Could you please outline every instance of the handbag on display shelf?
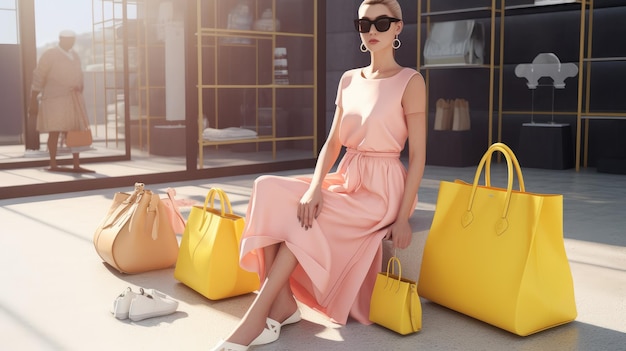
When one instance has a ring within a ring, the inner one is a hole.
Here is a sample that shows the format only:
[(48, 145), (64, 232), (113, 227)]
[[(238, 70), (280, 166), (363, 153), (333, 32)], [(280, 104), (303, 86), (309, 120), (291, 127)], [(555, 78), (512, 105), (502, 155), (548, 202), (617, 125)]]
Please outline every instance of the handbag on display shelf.
[[(577, 316), (572, 276), (564, 247), (563, 234), (563, 196), (555, 194), (542, 194), (526, 192), (521, 169), (515, 156), (508, 146), (496, 142), (489, 148), (480, 161), (472, 185), (458, 180), (454, 182), (441, 181), (433, 221), (426, 241), (418, 284), (420, 295), (436, 303), (521, 336), (527, 335), (573, 321)], [(490, 168), (492, 155), (496, 152), (504, 154), (507, 164), (508, 180), (506, 189), (491, 186)], [(513, 167), (517, 175), (520, 190), (513, 190)], [(485, 169), (484, 186), (478, 185), (483, 168)]]
[[(207, 298), (213, 300), (217, 300), (249, 293), (259, 289), (260, 283), (258, 274), (241, 269), (239, 262), (239, 250), (244, 228), (244, 218), (233, 213), (231, 205), (227, 195), (221, 188), (211, 188), (205, 199), (204, 206), (193, 206), (187, 221), (180, 246), (180, 250), (174, 273), (176, 279)], [(219, 197), (220, 209), (215, 208), (215, 197)]]
[(469, 109), (469, 102), (464, 99), (455, 99), (453, 102), (454, 107), (454, 111), (452, 121), (452, 131), (465, 131), (471, 129), (471, 123)]
[(453, 118), (453, 114), (454, 110), (448, 100), (440, 98), (436, 102), (436, 111), (434, 123), (434, 130), (450, 130), (452, 127)]
[[(403, 278), (400, 261), (395, 255), (389, 259), (386, 272), (381, 272), (377, 275), (371, 299), (369, 319), (375, 323), (403, 335), (406, 335), (421, 330), (422, 324), (422, 313), (421, 304), (417, 290), (417, 284), (413, 281)], [(398, 265), (398, 275), (395, 275), (395, 267), (394, 263)]]
[(102, 222), (96, 229), (93, 240), (96, 251), (104, 261), (122, 273), (136, 273), (172, 267), (176, 261), (178, 253), (178, 241), (170, 223), (165, 206), (158, 195), (146, 189), (144, 183), (136, 183), (134, 192), (132, 194), (117, 192), (114, 197), (113, 202)]

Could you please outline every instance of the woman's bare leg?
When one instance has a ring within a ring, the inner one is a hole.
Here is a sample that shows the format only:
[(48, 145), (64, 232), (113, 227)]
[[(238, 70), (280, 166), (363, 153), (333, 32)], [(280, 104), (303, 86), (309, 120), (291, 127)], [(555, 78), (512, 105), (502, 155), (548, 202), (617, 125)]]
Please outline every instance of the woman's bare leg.
[(73, 153), (73, 171), (79, 173), (94, 173), (94, 171), (80, 166), (80, 162), (79, 153)]
[(49, 132), (48, 135), (47, 145), (49, 153), (50, 163), (50, 169), (54, 169), (53, 170), (57, 168), (56, 155), (57, 157), (57, 145), (59, 138), (60, 132)]
[(269, 315), (273, 304), (284, 289), (285, 285), (289, 285), (289, 278), (298, 262), (296, 258), (283, 242), (278, 248), (269, 272), (256, 298), (233, 333), (226, 340), (230, 342), (242, 345), (248, 345), (262, 332), (266, 325), (266, 319)]
[[(289, 280), (287, 282), (280, 291), (271, 307), (270, 312), (268, 317), (281, 323), (292, 315), (296, 311), (298, 307), (292, 291), (290, 287)], [(276, 244), (264, 248), (265, 276), (268, 276), (275, 259), (277, 253), (281, 244)]]

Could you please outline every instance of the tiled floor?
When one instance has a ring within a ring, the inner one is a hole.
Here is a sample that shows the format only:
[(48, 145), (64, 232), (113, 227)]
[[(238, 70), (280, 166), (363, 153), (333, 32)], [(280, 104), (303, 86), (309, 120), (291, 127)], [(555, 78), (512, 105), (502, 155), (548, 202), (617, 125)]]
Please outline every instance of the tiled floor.
[[(207, 350), (233, 328), (253, 298), (253, 294), (221, 301), (209, 301), (174, 280), (172, 269), (133, 275), (119, 274), (102, 264), (93, 247), (92, 235), (116, 191), (131, 191), (130, 187), (63, 194), (0, 200), (1, 231), (0, 236), (0, 282), (0, 350)], [(564, 195), (564, 226), (565, 244), (574, 279), (578, 316), (574, 322), (527, 337), (519, 337), (423, 300), (423, 331), (403, 337), (376, 326), (364, 326), (352, 321), (346, 326), (334, 325), (314, 311), (303, 308), (304, 320), (296, 325), (285, 328), (279, 341), (256, 349), (263, 350), (626, 350), (626, 176), (602, 174), (590, 169), (579, 172), (532, 169), (524, 169), (526, 191), (542, 193), (559, 193)], [(127, 286), (159, 289), (180, 302), (178, 312), (169, 316), (136, 322), (118, 321), (110, 315), (109, 308), (114, 298)], [(179, 198), (202, 201), (209, 187), (220, 186), (228, 192), (236, 213), (244, 213), (254, 175), (161, 184), (148, 184), (149, 189), (161, 191), (170, 186), (177, 190)], [(471, 182), (476, 168), (452, 168), (428, 166), (420, 191), (419, 218), (412, 224), (427, 229), (435, 206), (439, 182), (458, 178)], [(118, 166), (128, 167), (132, 173), (133, 164), (95, 164), (99, 174), (115, 173)], [(492, 182), (499, 187), (504, 184), (505, 170), (500, 164), (492, 169)], [(424, 233), (417, 230), (416, 238), (410, 250), (420, 250)], [(311, 173), (309, 169), (281, 173), (287, 175)], [(9, 175), (0, 172), (0, 181)]]

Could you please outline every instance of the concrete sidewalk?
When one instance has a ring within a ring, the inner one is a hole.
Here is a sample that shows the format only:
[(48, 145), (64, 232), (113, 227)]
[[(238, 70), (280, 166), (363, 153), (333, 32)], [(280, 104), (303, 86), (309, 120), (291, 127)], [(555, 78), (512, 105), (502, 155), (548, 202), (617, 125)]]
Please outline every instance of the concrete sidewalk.
[[(231, 331), (254, 298), (252, 294), (220, 301), (210, 301), (174, 280), (172, 269), (129, 275), (120, 274), (102, 263), (94, 249), (92, 239), (93, 232), (107, 210), (116, 191), (133, 191), (131, 185), (123, 188), (4, 200), (0, 200), (0, 216), (3, 224), (0, 236), (0, 282), (0, 350), (183, 350), (188, 351), (207, 350)], [(626, 350), (626, 201), (626, 177), (596, 173), (592, 171), (552, 171), (525, 169), (526, 191), (564, 194), (564, 222), (567, 252), (574, 278), (578, 317), (574, 322), (526, 337), (520, 337), (423, 300), (423, 330), (417, 334), (401, 336), (377, 326), (365, 326), (352, 321), (345, 326), (334, 325), (317, 312), (302, 307), (304, 321), (284, 329), (278, 342), (254, 350), (575, 350)], [(115, 297), (128, 286), (136, 290), (140, 287), (160, 290), (180, 302), (178, 311), (172, 315), (133, 322), (115, 320), (109, 311)], [(222, 187), (229, 194), (235, 213), (244, 214), (255, 175), (165, 184), (146, 184), (147, 188), (160, 192), (171, 186), (177, 190), (179, 198), (202, 202), (208, 190), (215, 186)], [(458, 178), (471, 182), (476, 168), (428, 167), (419, 195), (418, 215), (412, 224), (419, 229), (427, 229), (435, 206), (439, 181)], [(418, 229), (411, 249), (418, 254), (427, 232)], [(280, 173), (286, 175), (312, 173), (309, 169)], [(497, 164), (493, 169), (494, 179), (503, 173)], [(414, 273), (419, 268), (411, 263)]]

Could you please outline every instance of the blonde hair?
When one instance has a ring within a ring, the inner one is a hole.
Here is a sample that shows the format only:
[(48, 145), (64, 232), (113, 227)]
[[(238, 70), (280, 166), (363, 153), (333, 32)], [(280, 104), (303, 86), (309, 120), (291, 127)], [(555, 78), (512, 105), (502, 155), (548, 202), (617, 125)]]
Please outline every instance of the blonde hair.
[(390, 11), (393, 16), (394, 17), (399, 19), (402, 20), (402, 12), (401, 7), (397, 0), (364, 0), (361, 5), (373, 5), (380, 4), (386, 6)]

